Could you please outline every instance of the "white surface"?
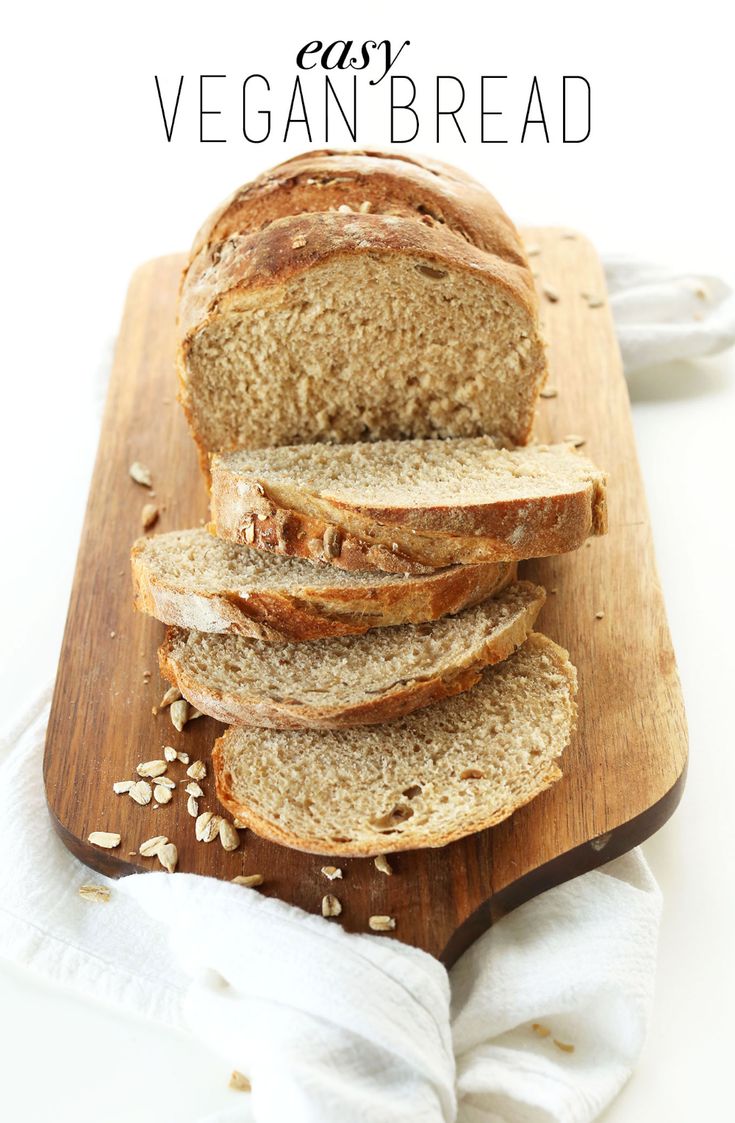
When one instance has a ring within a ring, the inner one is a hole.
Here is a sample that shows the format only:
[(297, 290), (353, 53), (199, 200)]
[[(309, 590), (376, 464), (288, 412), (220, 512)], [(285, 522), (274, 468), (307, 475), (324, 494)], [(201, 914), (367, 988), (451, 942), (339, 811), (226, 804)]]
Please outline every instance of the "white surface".
[[(141, 259), (184, 247), (213, 202), (257, 170), (309, 145), (303, 134), (257, 146), (164, 142), (152, 74), (226, 73), (236, 79), (259, 70), (288, 88), (295, 49), (314, 37), (413, 39), (405, 69), (429, 91), (435, 73), (508, 73), (522, 92), (535, 72), (553, 86), (561, 73), (585, 73), (593, 87), (593, 135), (587, 144), (435, 145), (430, 121), (414, 147), (458, 162), (489, 184), (520, 222), (568, 224), (584, 230), (601, 246), (735, 279), (730, 165), (732, 35), (724, 5), (705, 0), (693, 9), (625, 1), (593, 15), (588, 3), (526, 4), (478, 23), (480, 5), (453, 3), (454, 24), (425, 4), (374, 4), (350, 10), (280, 4), (259, 21), (249, 6), (219, 3), (201, 4), (129, 3), (113, 15), (108, 5), (16, 5), (4, 46), (5, 154), (12, 163), (1, 184), (5, 217), (2, 487), (6, 522), (24, 542), (22, 554), (1, 556), (4, 642), (0, 702), (5, 719), (12, 717), (56, 664), (94, 447), (87, 404), (101, 353), (115, 332), (129, 273)], [(606, 1123), (723, 1117), (730, 1095), (732, 1019), (735, 997), (730, 948), (735, 912), (730, 862), (734, 839), (730, 801), (735, 777), (729, 707), (734, 679), (728, 613), (714, 612), (704, 576), (733, 573), (732, 499), (735, 356), (635, 377), (631, 393), (661, 572), (689, 715), (692, 755), (687, 789), (679, 813), (645, 848), (665, 896), (657, 1006), (650, 1040), (636, 1075), (606, 1117)], [(196, 1119), (204, 1105), (231, 1102), (224, 1071), (198, 1045), (45, 988), (1, 966), (0, 1050), (4, 1105), (31, 1119), (73, 1120), (129, 1119), (131, 1073), (166, 1073), (161, 1081), (146, 1075), (135, 1119)], [(360, 140), (384, 141), (384, 121), (378, 114)], [(528, 95), (517, 93), (506, 98), (510, 114)], [(224, 11), (234, 22), (223, 34)]]

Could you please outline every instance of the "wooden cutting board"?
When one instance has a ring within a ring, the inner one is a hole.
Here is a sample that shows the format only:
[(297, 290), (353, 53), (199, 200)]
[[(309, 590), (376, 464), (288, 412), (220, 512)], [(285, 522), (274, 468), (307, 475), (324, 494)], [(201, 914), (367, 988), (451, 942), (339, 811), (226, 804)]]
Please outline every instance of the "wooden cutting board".
[[(500, 826), (442, 848), (391, 856), (392, 878), (377, 871), (371, 859), (343, 859), (344, 881), (330, 884), (319, 871), (325, 860), (276, 846), (244, 831), (237, 852), (197, 842), (181, 788), (168, 805), (142, 807), (112, 792), (113, 781), (134, 777), (138, 762), (161, 757), (164, 744), (206, 761), (221, 727), (211, 718), (200, 718), (176, 733), (166, 712), (152, 713), (163, 692), (155, 657), (164, 626), (133, 611), (128, 551), (141, 529), (142, 505), (153, 501), (162, 511), (156, 531), (195, 526), (207, 517), (207, 495), (184, 419), (175, 399), (174, 328), (177, 287), (183, 256), (169, 256), (145, 264), (133, 276), (120, 332), (80, 548), (47, 735), (44, 770), (48, 803), (55, 827), (70, 850), (86, 864), (112, 877), (161, 867), (136, 853), (140, 842), (164, 833), (179, 847), (179, 869), (229, 879), (238, 874), (262, 873), (264, 892), (318, 913), (323, 893), (336, 890), (344, 908), (340, 921), (348, 930), (365, 931), (371, 914), (394, 915), (396, 938), (423, 948), (449, 964), (494, 920), (535, 894), (619, 855), (655, 832), (672, 812), (681, 794), (687, 757), (686, 721), (654, 556), (648, 512), (637, 459), (627, 393), (599, 261), (593, 247), (579, 235), (555, 229), (531, 229), (524, 233), (539, 282), (542, 317), (549, 346), (551, 393), (540, 402), (536, 436), (551, 442), (575, 433), (585, 438), (584, 452), (610, 473), (610, 532), (574, 554), (525, 564), (520, 573), (545, 585), (550, 594), (537, 627), (569, 650), (579, 672), (579, 725), (562, 762), (564, 779)], [(123, 844), (113, 852), (95, 848), (85, 840), (93, 830), (120, 832)], [(131, 480), (127, 470), (136, 459), (151, 467), (155, 496)], [(200, 810), (217, 809), (213, 778), (208, 775)], [(174, 780), (185, 778), (183, 764), (168, 768)]]

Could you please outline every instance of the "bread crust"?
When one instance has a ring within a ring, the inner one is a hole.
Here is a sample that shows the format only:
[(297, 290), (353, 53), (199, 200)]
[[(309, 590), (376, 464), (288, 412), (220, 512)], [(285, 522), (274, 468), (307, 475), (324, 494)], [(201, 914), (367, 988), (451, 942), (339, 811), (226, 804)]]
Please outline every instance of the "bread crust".
[(403, 680), (366, 702), (342, 706), (316, 706), (227, 693), (215, 687), (206, 687), (187, 672), (175, 655), (175, 648), (182, 638), (182, 629), (168, 628), (165, 640), (159, 649), (159, 664), (162, 675), (180, 690), (182, 694), (196, 709), (225, 723), (249, 727), (286, 730), (311, 729), (343, 729), (392, 721), (433, 703), (470, 689), (477, 683), (486, 667), (503, 661), (525, 642), (545, 601), (545, 590), (528, 582), (518, 582), (520, 586), (534, 595), (524, 612), (515, 617), (479, 651), (468, 652), (465, 658), (443, 675)]
[(299, 588), (298, 596), (279, 590), (251, 592), (246, 598), (233, 591), (208, 594), (194, 594), (183, 584), (163, 580), (151, 572), (143, 556), (146, 540), (140, 540), (131, 551), (135, 608), (169, 625), (219, 633), (232, 633), (273, 643), (307, 641), (330, 637), (362, 634), (373, 628), (432, 621), (474, 605), (498, 593), (516, 578), (516, 567), (509, 563), (454, 567), (430, 573), (422, 580), (377, 585), (372, 589), (356, 584)]
[(211, 529), (221, 538), (284, 555), (326, 560), (346, 570), (374, 569), (399, 573), (420, 573), (444, 566), (520, 560), (564, 553), (578, 548), (589, 536), (605, 534), (607, 529), (606, 482), (603, 473), (597, 473), (577, 489), (561, 495), (453, 506), (378, 508), (347, 503), (291, 487), (287, 489), (262, 476), (245, 477), (229, 470), (219, 457), (212, 458)]
[[(263, 816), (234, 796), (232, 789), (232, 777), (228, 773), (224, 761), (228, 732), (215, 742), (212, 757), (218, 799), (229, 814), (243, 822), (258, 835), (268, 840), (306, 853), (344, 857), (374, 856), (378, 854), (395, 853), (419, 848), (416, 838), (398, 833), (381, 834), (374, 842), (353, 840), (338, 841), (313, 835), (307, 837), (295, 835)], [(556, 763), (547, 761), (539, 769), (533, 790), (517, 801), (494, 810), (483, 818), (476, 817), (467, 820), (455, 830), (437, 834), (428, 834), (420, 840), (420, 848), (437, 848), (496, 825), (507, 818), (561, 778), (562, 774)], [(557, 669), (566, 677), (570, 690), (570, 703), (572, 715), (571, 732), (575, 726), (577, 709), (575, 699), (577, 685), (576, 672), (565, 650), (542, 634), (533, 632), (525, 643), (554, 656)]]
[[(525, 320), (524, 334), (532, 341), (528, 370), (524, 373), (521, 417), (504, 438), (520, 445), (530, 438), (536, 400), (546, 376), (546, 359), (538, 328), (537, 296), (530, 267), (518, 231), (492, 195), (469, 176), (441, 162), (376, 151), (344, 152), (326, 149), (308, 153), (274, 168), (236, 191), (205, 223), (196, 236), (181, 285), (178, 328), (179, 397), (198, 448), (202, 468), (207, 476), (209, 452), (200, 434), (188, 379), (188, 360), (193, 340), (229, 310), (259, 309), (268, 303), (268, 291), (339, 256), (409, 254), (431, 267), (465, 271), (503, 295)], [(352, 203), (370, 205), (370, 213), (337, 210)]]

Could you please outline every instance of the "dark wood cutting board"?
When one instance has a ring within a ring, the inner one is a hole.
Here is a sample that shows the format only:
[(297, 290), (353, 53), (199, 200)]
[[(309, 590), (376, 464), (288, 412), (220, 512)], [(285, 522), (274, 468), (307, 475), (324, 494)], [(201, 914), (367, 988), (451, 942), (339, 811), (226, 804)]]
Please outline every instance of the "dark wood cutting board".
[[(340, 860), (345, 880), (330, 884), (319, 871), (325, 860), (276, 846), (244, 830), (237, 852), (197, 842), (181, 788), (168, 805), (142, 807), (112, 792), (113, 781), (134, 777), (137, 763), (161, 757), (164, 744), (206, 761), (221, 725), (201, 717), (176, 733), (166, 710), (152, 714), (163, 693), (156, 657), (164, 626), (133, 611), (128, 556), (130, 545), (141, 532), (141, 509), (149, 501), (162, 509), (156, 531), (193, 526), (207, 518), (207, 495), (183, 416), (175, 400), (174, 327), (177, 288), (183, 257), (176, 255), (145, 263), (132, 278), (118, 343), (82, 537), (48, 729), (44, 770), (48, 803), (55, 827), (70, 850), (86, 864), (112, 877), (160, 867), (136, 854), (140, 842), (154, 834), (166, 834), (179, 848), (179, 869), (229, 879), (238, 874), (262, 873), (264, 892), (318, 913), (324, 892), (334, 890), (344, 906), (340, 921), (348, 930), (365, 931), (371, 914), (394, 915), (397, 939), (419, 946), (449, 964), (494, 920), (533, 895), (625, 852), (657, 830), (675, 808), (682, 790), (687, 756), (686, 725), (676, 666), (656, 569), (648, 512), (636, 454), (628, 397), (599, 261), (593, 247), (578, 234), (550, 228), (524, 231), (539, 285), (542, 317), (549, 346), (551, 394), (541, 400), (536, 435), (549, 442), (575, 433), (586, 440), (584, 451), (610, 473), (610, 533), (571, 555), (524, 564), (520, 573), (545, 585), (550, 594), (537, 626), (568, 649), (579, 672), (579, 725), (562, 762), (564, 779), (499, 826), (446, 847), (391, 856), (392, 878), (377, 871), (371, 859)], [(120, 832), (123, 844), (114, 851), (99, 850), (85, 840), (93, 830)], [(136, 459), (151, 467), (155, 496), (131, 480), (127, 469)], [(213, 777), (208, 775), (200, 810), (217, 809)], [(183, 765), (168, 768), (174, 780), (185, 778)]]

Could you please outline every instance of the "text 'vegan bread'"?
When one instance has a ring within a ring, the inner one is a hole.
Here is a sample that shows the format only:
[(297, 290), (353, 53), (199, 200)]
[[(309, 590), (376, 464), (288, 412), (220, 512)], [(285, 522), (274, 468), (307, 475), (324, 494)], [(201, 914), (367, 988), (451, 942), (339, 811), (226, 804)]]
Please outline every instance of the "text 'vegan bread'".
[(422, 568), (495, 561), (510, 561), (568, 552), (580, 546), (588, 536), (606, 532), (606, 476), (569, 445), (533, 445), (514, 450), (498, 449), (490, 438), (392, 441), (334, 446), (295, 446), (237, 452), (212, 458), (212, 524), (218, 536), (284, 554), (324, 559), (347, 569), (374, 568), (392, 572), (422, 572)]
[(332, 636), (360, 634), (373, 628), (429, 621), (464, 609), (495, 595), (516, 577), (514, 563), (490, 563), (474, 566), (455, 566), (420, 576), (405, 576), (366, 571), (352, 574), (338, 568), (293, 557), (282, 557), (218, 539), (200, 528), (145, 537), (134, 544), (131, 555), (136, 607), (167, 624), (203, 632), (234, 633), (272, 642), (311, 640)]
[(521, 444), (529, 439), (538, 393), (547, 374), (544, 350), (539, 333), (534, 282), (519, 235), (491, 194), (462, 173), (432, 161), (406, 160), (385, 154), (312, 153), (275, 169), (238, 191), (203, 227), (195, 241), (180, 295), (178, 362), (181, 398), (205, 468), (211, 452), (267, 445), (415, 437), (496, 435), (506, 443)]
[(521, 581), (483, 604), (431, 623), (374, 630), (364, 635), (326, 639), (317, 643), (274, 645), (242, 637), (170, 629), (158, 655), (162, 672), (198, 710), (226, 723), (274, 729), (337, 729), (389, 721), (475, 686), (485, 667), (507, 658), (528, 636), (545, 599), (543, 588)]
[(471, 691), (382, 726), (339, 731), (258, 732), (233, 726), (216, 744), (213, 755), (218, 797), (228, 811), (269, 840), (315, 854), (368, 855), (424, 847), (436, 847), (496, 824), (551, 785), (561, 775), (556, 761), (568, 743), (575, 723), (576, 673), (565, 651), (540, 634), (533, 634), (512, 657), (485, 671), (480, 682)]

